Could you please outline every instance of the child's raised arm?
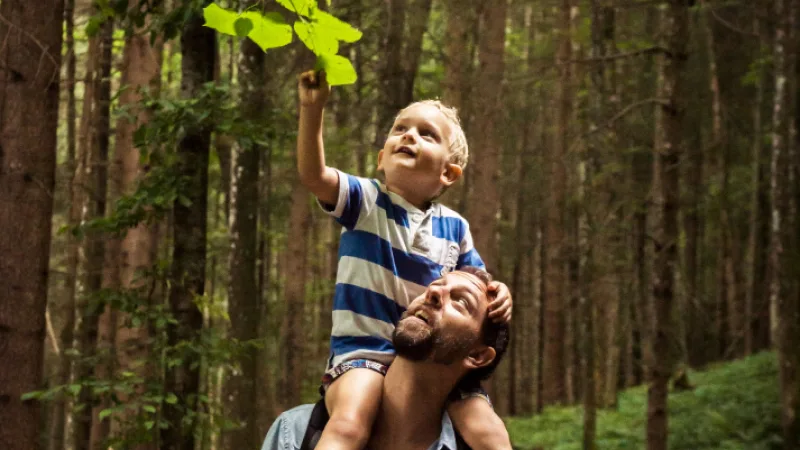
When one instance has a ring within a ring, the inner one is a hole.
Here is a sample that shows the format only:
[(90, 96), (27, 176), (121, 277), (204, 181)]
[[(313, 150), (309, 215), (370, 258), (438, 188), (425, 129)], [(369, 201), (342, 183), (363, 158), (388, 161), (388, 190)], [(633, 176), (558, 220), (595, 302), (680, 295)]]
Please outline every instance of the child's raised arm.
[(325, 161), (322, 130), (324, 107), (330, 92), (330, 88), (326, 81), (324, 72), (316, 73), (311, 70), (300, 75), (298, 85), (300, 105), (299, 124), (297, 143), (297, 150), (298, 168), (301, 182), (323, 203), (335, 205), (338, 198), (338, 175), (334, 169), (326, 166)]

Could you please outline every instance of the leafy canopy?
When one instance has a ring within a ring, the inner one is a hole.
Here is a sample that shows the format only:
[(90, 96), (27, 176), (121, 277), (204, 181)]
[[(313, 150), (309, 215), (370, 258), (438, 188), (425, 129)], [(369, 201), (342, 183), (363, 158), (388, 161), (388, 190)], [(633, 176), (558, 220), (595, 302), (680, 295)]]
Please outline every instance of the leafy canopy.
[(276, 0), (279, 4), (296, 15), (297, 19), (292, 26), (288, 24), (280, 13), (272, 12), (264, 14), (250, 10), (239, 13), (225, 9), (214, 3), (204, 8), (205, 25), (221, 33), (250, 39), (265, 51), (271, 48), (283, 47), (292, 41), (293, 33), (317, 56), (315, 70), (325, 70), (329, 85), (338, 85), (353, 84), (357, 79), (357, 74), (350, 61), (346, 58), (337, 54), (340, 42), (352, 43), (358, 41), (362, 36), (362, 32), (332, 15), (318, 8), (316, 0)]

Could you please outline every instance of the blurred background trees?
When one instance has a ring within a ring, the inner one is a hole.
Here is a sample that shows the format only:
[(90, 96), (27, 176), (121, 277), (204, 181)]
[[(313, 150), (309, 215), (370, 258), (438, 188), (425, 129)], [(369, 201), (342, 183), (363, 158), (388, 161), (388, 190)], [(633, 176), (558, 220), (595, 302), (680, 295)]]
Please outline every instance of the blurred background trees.
[[(464, 180), (441, 199), (470, 218), (477, 245), (495, 276), (511, 286), (515, 301), (512, 350), (490, 384), (497, 409), (508, 421), (519, 448), (712, 448), (800, 448), (800, 271), (797, 0), (762, 2), (557, 0), (332, 0), (319, 6), (364, 32), (362, 40), (340, 48), (359, 74), (355, 84), (335, 88), (327, 110), (326, 145), (329, 163), (343, 170), (374, 177), (377, 151), (397, 110), (412, 100), (437, 97), (459, 108), (473, 154)], [(218, 34), (202, 25), (203, 0), (70, 0), (43, 2), (34, 9), (22, 0), (4, 0), (0, 5), (1, 62), (0, 106), (0, 447), (23, 449), (170, 448), (191, 449), (257, 448), (273, 418), (286, 408), (313, 400), (326, 359), (339, 230), (299, 185), (295, 169), (296, 74), (313, 67), (313, 55), (299, 42), (264, 52), (249, 40)], [(227, 9), (288, 13), (271, 0), (225, 0), (217, 3)]]

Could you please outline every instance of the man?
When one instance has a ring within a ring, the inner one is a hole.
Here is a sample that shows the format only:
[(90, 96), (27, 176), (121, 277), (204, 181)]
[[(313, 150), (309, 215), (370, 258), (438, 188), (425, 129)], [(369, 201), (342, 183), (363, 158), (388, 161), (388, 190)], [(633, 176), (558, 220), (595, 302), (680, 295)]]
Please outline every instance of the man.
[[(393, 341), (398, 356), (387, 371), (383, 387), (383, 397), (367, 448), (379, 450), (456, 450), (455, 434), (449, 417), (445, 411), (449, 398), (457, 385), (474, 385), (491, 374), (505, 352), (508, 342), (508, 325), (494, 323), (486, 316), (491, 297), (487, 288), (491, 279), (489, 274), (479, 269), (467, 267), (459, 271), (452, 272), (433, 282), (422, 295), (412, 302), (395, 329)], [(302, 405), (282, 414), (271, 427), (261, 450), (299, 450), (311, 413), (312, 405)], [(490, 427), (498, 424), (477, 424)]]

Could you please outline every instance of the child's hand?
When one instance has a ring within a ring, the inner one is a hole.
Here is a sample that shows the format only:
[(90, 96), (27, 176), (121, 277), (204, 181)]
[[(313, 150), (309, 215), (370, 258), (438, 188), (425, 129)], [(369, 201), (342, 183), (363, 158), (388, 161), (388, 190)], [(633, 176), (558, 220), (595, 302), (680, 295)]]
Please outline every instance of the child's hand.
[(513, 304), (510, 292), (508, 288), (503, 282), (493, 281), (488, 286), (491, 295), (493, 295), (496, 299), (489, 304), (489, 317), (496, 323), (507, 323), (510, 321), (512, 314), (512, 304)]
[(298, 86), (300, 102), (302, 106), (323, 107), (327, 101), (330, 91), (330, 87), (326, 80), (326, 76), (324, 72), (307, 71), (298, 76), (299, 81)]

